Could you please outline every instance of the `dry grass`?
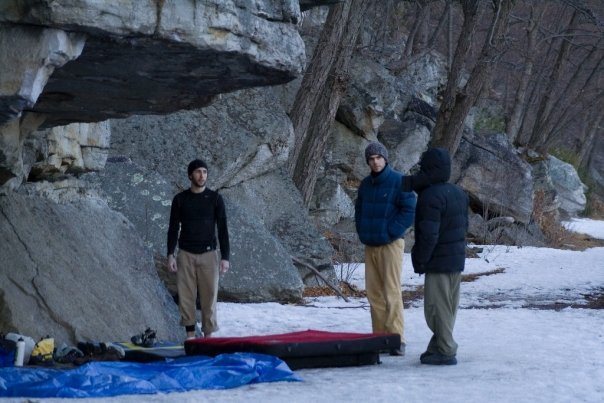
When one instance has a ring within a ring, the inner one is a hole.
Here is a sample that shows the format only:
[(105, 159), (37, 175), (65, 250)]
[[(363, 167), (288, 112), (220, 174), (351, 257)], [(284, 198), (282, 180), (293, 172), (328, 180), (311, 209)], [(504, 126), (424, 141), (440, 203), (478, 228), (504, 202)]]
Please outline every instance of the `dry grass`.
[(533, 218), (541, 229), (545, 237), (547, 245), (554, 248), (582, 251), (588, 248), (604, 246), (604, 240), (596, 239), (588, 235), (570, 231), (563, 227), (557, 215), (552, 212), (544, 211), (545, 203), (545, 194), (541, 191), (535, 192), (535, 196), (533, 214)]
[(590, 235), (568, 231), (567, 231), (562, 239), (562, 243), (558, 248), (570, 250), (582, 251), (589, 248), (600, 247), (604, 247), (604, 240), (591, 237)]
[(594, 219), (603, 220), (604, 218), (604, 201), (603, 201), (595, 196), (591, 196), (593, 197), (588, 197), (586, 209), (586, 213), (590, 218)]
[[(339, 295), (331, 287), (325, 286), (315, 286), (311, 287), (306, 287), (303, 292), (303, 297), (335, 296)], [(360, 290), (355, 286), (349, 283), (340, 280), (339, 288), (343, 295), (347, 297), (355, 297), (362, 298), (367, 296), (365, 290)]]

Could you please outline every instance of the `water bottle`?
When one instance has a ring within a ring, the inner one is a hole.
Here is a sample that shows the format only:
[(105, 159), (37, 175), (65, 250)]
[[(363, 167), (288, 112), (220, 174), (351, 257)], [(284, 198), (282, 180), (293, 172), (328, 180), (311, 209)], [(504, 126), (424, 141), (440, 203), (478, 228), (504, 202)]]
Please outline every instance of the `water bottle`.
[(23, 366), (24, 362), (25, 344), (25, 342), (22, 337), (17, 342), (17, 350), (16, 352), (14, 365), (18, 367), (19, 367)]

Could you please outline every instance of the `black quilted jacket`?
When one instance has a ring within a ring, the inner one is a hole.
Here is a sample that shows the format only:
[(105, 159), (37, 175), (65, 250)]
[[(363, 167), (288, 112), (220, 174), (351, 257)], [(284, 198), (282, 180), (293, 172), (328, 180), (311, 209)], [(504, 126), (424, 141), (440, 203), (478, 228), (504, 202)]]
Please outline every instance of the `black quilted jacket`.
[(412, 261), (415, 273), (438, 272), (454, 272), (463, 271), (465, 262), (466, 236), (468, 225), (468, 209), (469, 199), (466, 193), (459, 187), (448, 182), (451, 170), (451, 160), (447, 151), (441, 148), (431, 148), (423, 154), (420, 163), (420, 172), (416, 175), (411, 176), (406, 185), (416, 191), (418, 195), (415, 219), (415, 242), (412, 252)]

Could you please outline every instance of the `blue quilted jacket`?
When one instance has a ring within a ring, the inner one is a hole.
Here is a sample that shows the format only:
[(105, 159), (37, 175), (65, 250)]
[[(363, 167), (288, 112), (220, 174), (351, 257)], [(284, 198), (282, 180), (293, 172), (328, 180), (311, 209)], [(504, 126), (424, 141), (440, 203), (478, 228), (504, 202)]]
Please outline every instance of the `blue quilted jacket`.
[(386, 165), (380, 174), (375, 177), (370, 175), (363, 180), (359, 186), (357, 199), (355, 205), (355, 217), (356, 229), (360, 240), (364, 245), (377, 246), (385, 245), (403, 237), (406, 231), (413, 224), (416, 201), (414, 193), (401, 191), (403, 175)]

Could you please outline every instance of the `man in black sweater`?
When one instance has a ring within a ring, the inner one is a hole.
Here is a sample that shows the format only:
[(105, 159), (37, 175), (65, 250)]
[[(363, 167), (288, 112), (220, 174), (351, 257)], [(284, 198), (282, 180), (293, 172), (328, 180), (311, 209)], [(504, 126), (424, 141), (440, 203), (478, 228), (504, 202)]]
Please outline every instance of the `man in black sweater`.
[(451, 160), (447, 150), (440, 148), (431, 148), (423, 154), (420, 163), (420, 172), (408, 179), (407, 186), (418, 193), (415, 220), (415, 242), (412, 252), (412, 263), (416, 273), (425, 274), (424, 299), (424, 312), (426, 321), (433, 334), (426, 351), (419, 357), (422, 364), (443, 365), (453, 365), (457, 363), (456, 355), (458, 346), (452, 336), (459, 300), (461, 273), (464, 269), (469, 198), (461, 188), (448, 182), (451, 171)]
[[(207, 188), (206, 183), (208, 175), (207, 165), (201, 160), (195, 159), (188, 166), (188, 175), (191, 185), (189, 189), (177, 194), (172, 202), (167, 240), (168, 266), (170, 271), (177, 273), (177, 285), (181, 323), (185, 327), (187, 338), (194, 338), (196, 319), (195, 315), (197, 294), (199, 294), (202, 317), (202, 331), (204, 337), (210, 337), (212, 333), (218, 330), (216, 310), (218, 289), (219, 273), (225, 273), (229, 268), (229, 239), (224, 201), (218, 193)], [(220, 246), (221, 259), (219, 262), (216, 250), (217, 244), (215, 227), (218, 229), (218, 238)], [(177, 241), (179, 250), (176, 258), (175, 251)]]

